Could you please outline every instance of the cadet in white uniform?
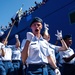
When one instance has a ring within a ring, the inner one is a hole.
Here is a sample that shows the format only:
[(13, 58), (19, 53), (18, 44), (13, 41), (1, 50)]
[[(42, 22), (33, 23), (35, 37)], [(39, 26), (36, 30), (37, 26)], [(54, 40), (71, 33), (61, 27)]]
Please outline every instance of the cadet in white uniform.
[(27, 70), (27, 75), (48, 75), (48, 73), (47, 64), (50, 63), (55, 70), (55, 73), (59, 75), (60, 75), (60, 72), (57, 67), (51, 56), (51, 52), (48, 50), (50, 49), (48, 45), (48, 42), (45, 40), (43, 38), (40, 33), (40, 32), (42, 28), (42, 19), (41, 19), (37, 17), (35, 17), (31, 23), (30, 26), (32, 30), (33, 33), (29, 32), (27, 32), (27, 39), (26, 43), (22, 52), (22, 59), (23, 63), (26, 62), (27, 62), (28, 65)]
[[(63, 46), (64, 45), (64, 47), (62, 46), (56, 46), (50, 43), (49, 44), (50, 38), (50, 36), (48, 32), (49, 28), (48, 29), (48, 24), (44, 24), (44, 27), (45, 29), (42, 33), (43, 38), (47, 40), (48, 42), (48, 44), (50, 48), (51, 56), (52, 56), (54, 61), (55, 61), (55, 63), (57, 63), (56, 60), (55, 54), (55, 50), (66, 50), (67, 48), (67, 47), (64, 41), (62, 40), (60, 39), (62, 39), (62, 35), (61, 32), (58, 31), (56, 35), (57, 35), (57, 39), (58, 37), (61, 42)], [(54, 70), (50, 64), (48, 66), (48, 75), (55, 75)], [(60, 33), (61, 35), (59, 35)]]
[(3, 49), (5, 54), (3, 58), (2, 57), (2, 61), (4, 64), (6, 72), (6, 75), (14, 75), (14, 69), (13, 65), (11, 61), (12, 61), (12, 51), (10, 47), (8, 46), (7, 45), (8, 41), (6, 39), (6, 42), (4, 37), (2, 41), (2, 42), (5, 46)]
[(61, 61), (63, 65), (62, 68), (62, 75), (75, 75), (75, 55), (74, 50), (70, 47), (72, 43), (72, 36), (70, 35), (65, 35), (63, 38), (66, 43), (68, 47), (69, 48), (65, 51), (59, 52), (61, 57)]
[(10, 47), (12, 50), (12, 61), (14, 68), (14, 74), (17, 75), (22, 75), (23, 71), (23, 64), (21, 60), (21, 54), (20, 43), (18, 35), (16, 34), (15, 36), (16, 40), (16, 44), (15, 45), (11, 45), (11, 47)]
[(6, 75), (6, 71), (4, 65), (2, 61), (2, 57), (4, 56), (4, 50), (3, 52), (4, 45), (5, 44), (1, 43), (2, 42), (2, 38), (0, 37), (0, 75)]

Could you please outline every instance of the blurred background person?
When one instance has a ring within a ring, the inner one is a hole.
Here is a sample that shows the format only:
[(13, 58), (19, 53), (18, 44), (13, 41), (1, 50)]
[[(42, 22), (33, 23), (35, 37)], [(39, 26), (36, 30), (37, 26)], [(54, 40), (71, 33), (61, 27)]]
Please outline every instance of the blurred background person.
[(12, 61), (14, 68), (14, 74), (17, 75), (23, 75), (23, 64), (21, 58), (21, 52), (20, 43), (19, 36), (17, 34), (15, 35), (16, 43), (15, 45), (10, 45), (10, 47), (12, 50)]
[(66, 36), (65, 34), (63, 38), (68, 47), (69, 48), (65, 51), (63, 51), (59, 52), (60, 56), (61, 56), (62, 68), (62, 75), (75, 75), (75, 55), (74, 50), (70, 47), (72, 44), (72, 35), (67, 34)]
[[(67, 50), (67, 46), (63, 39), (62, 38), (62, 32), (59, 32), (57, 29), (57, 35), (56, 33), (57, 38), (62, 44), (62, 46), (57, 46), (50, 43), (49, 44), (50, 39), (50, 34), (48, 33), (49, 27), (48, 29), (49, 25), (45, 23), (44, 24), (44, 28), (45, 28), (43, 32), (42, 33), (43, 38), (48, 41), (48, 45), (49, 45), (51, 54), (56, 64), (57, 64), (58, 60), (57, 59), (56, 52), (59, 53), (57, 52), (64, 50), (62, 51)], [(49, 75), (52, 75), (52, 72), (54, 75), (54, 70), (50, 64), (48, 66), (48, 71)], [(58, 64), (58, 66), (60, 70), (60, 66)], [(59, 34), (60, 34), (60, 35), (59, 36)], [(52, 70), (51, 71), (51, 69), (52, 69)]]

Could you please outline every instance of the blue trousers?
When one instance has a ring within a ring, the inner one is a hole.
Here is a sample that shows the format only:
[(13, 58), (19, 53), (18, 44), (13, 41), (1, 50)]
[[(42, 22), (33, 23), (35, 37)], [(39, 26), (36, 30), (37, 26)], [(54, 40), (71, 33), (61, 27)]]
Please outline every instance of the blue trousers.
[(12, 60), (13, 65), (14, 69), (14, 75), (23, 75), (23, 64), (21, 60)]
[(11, 61), (3, 61), (5, 67), (6, 73), (8, 75), (14, 75), (14, 69), (13, 65)]
[(0, 75), (6, 75), (6, 71), (4, 67), (4, 65), (2, 61), (0, 61)]
[(27, 68), (26, 75), (48, 75), (48, 71), (46, 63), (45, 65), (41, 64), (29, 64)]
[(47, 65), (48, 69), (48, 75), (55, 75), (55, 74), (54, 70), (50, 64)]

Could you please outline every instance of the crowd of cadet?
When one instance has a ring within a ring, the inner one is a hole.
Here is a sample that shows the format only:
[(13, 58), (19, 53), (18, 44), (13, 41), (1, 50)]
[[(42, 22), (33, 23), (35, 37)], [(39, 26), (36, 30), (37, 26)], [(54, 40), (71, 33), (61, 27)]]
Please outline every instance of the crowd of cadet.
[(62, 31), (58, 31), (57, 29), (57, 34), (55, 34), (55, 37), (56, 35), (58, 42), (59, 40), (61, 45), (59, 46), (52, 44), (49, 42), (51, 37), (50, 36), (49, 32), (48, 34), (49, 27), (48, 29), (47, 24), (44, 24), (44, 30), (41, 34), (41, 31), (43, 27), (43, 21), (42, 19), (38, 17), (34, 17), (34, 18), (31, 23), (30, 26), (30, 27), (32, 30), (32, 32), (27, 32), (26, 37), (27, 38), (23, 40), (21, 44), (18, 36), (19, 35), (15, 35), (16, 42), (15, 45), (8, 45), (8, 42), (6, 38), (1, 38), (0, 36), (0, 75), (75, 75), (75, 57), (74, 50), (71, 48), (70, 47), (72, 43), (72, 37), (73, 36), (69, 35), (62, 36)]

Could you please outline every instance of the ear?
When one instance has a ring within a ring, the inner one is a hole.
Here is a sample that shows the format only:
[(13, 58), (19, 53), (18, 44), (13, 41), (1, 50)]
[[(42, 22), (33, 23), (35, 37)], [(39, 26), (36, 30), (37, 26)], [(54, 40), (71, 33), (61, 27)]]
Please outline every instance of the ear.
[(41, 28), (42, 30), (43, 26), (41, 23)]

